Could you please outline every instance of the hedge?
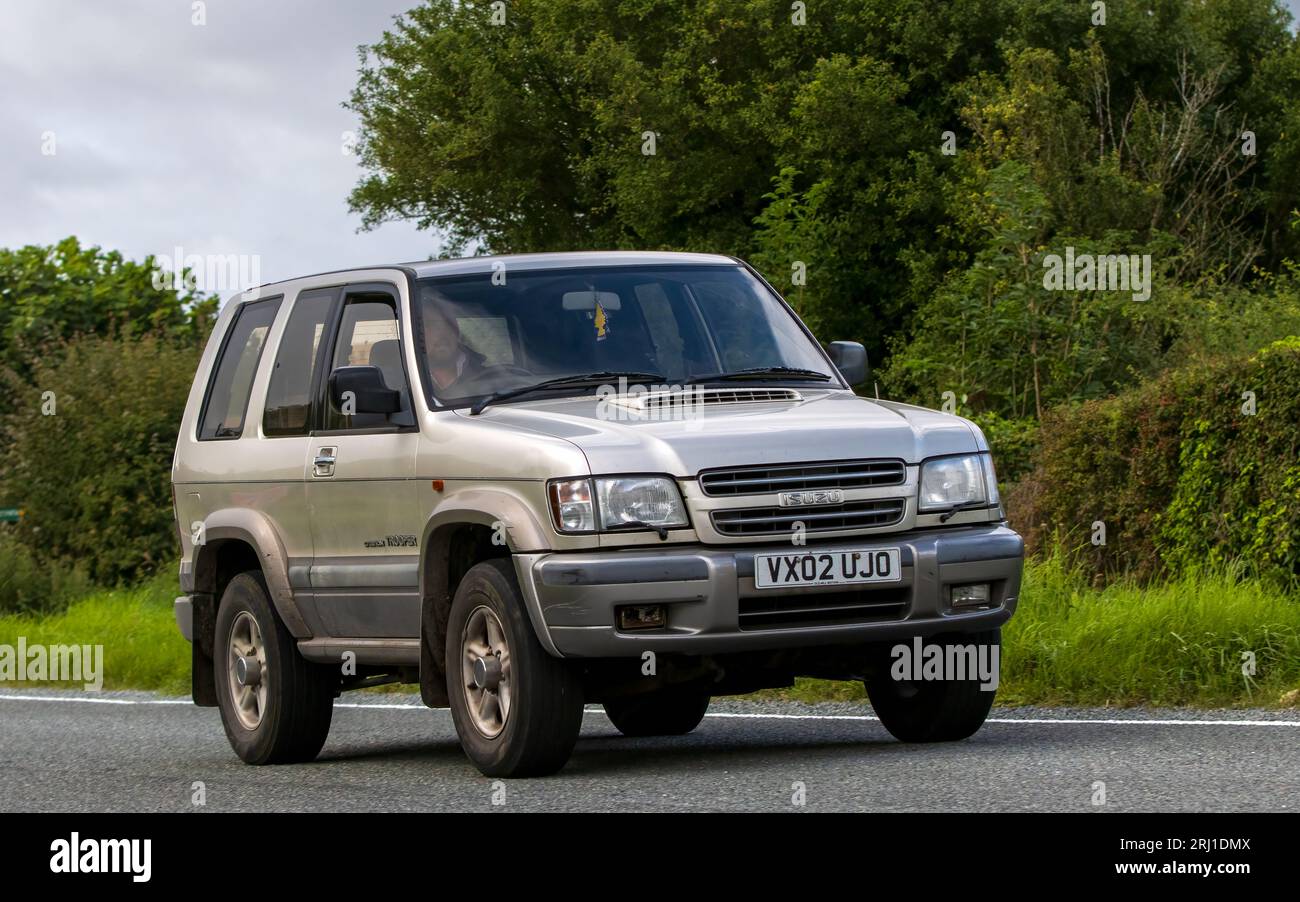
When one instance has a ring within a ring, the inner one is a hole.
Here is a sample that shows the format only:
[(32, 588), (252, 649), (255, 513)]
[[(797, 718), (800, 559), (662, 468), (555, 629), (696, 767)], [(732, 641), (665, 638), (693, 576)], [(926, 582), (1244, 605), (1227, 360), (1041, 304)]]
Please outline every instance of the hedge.
[(177, 432), (201, 349), (188, 343), (147, 335), (136, 338), (87, 336), (52, 346), (33, 364), (28, 381), (9, 373), (4, 388), (13, 407), (0, 421), (0, 503), (24, 509), (25, 515), (13, 535), (45, 565), (80, 569), (101, 585), (129, 584), (174, 562), (179, 546), (171, 503), (170, 473)]
[[(1276, 341), (1252, 356), (1192, 363), (1120, 395), (1055, 410), (1043, 421), (1032, 471), (1011, 491), (1007, 507), (1033, 553), (1062, 545), (1104, 579), (1123, 572), (1147, 579), (1232, 563), (1261, 576), (1292, 581), (1300, 574), (1300, 337)], [(1094, 543), (1097, 521), (1104, 525), (1104, 544)]]

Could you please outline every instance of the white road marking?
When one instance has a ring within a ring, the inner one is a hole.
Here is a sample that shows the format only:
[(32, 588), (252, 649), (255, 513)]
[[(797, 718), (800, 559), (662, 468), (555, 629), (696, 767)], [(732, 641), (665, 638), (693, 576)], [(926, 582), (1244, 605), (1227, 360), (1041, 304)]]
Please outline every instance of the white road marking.
[[(1186, 719), (1054, 718), (1024, 718), (1005, 717), (986, 719), (987, 724), (1078, 725), (1096, 724), (1104, 725), (1220, 726), (1241, 727), (1300, 727), (1300, 721), (1284, 720), (1208, 720)], [(91, 696), (69, 696), (21, 695), (0, 695), (0, 701), (43, 701), (47, 702), (124, 705), (193, 705), (190, 699), (136, 699), (98, 698)], [(878, 721), (877, 717), (868, 715), (790, 714), (767, 713), (709, 712), (705, 717), (714, 718), (793, 720)], [(429, 709), (420, 704), (390, 703), (349, 703), (335, 702), (335, 708), (424, 711), (445, 709)], [(586, 707), (584, 713), (604, 713), (600, 707)]]
[[(1300, 721), (1246, 720), (1194, 720), (1162, 719), (1044, 718), (987, 718), (985, 724), (1079, 724), (1134, 725), (1156, 724), (1171, 726), (1279, 726), (1300, 727)], [(705, 717), (730, 718), (870, 721), (879, 721), (877, 717), (866, 715), (821, 715), (724, 712), (707, 713)]]
[(57, 697), (32, 694), (34, 695), (0, 695), (0, 701), (40, 701), (97, 704), (120, 705), (175, 705), (194, 704), (188, 699), (129, 699), (82, 697)]

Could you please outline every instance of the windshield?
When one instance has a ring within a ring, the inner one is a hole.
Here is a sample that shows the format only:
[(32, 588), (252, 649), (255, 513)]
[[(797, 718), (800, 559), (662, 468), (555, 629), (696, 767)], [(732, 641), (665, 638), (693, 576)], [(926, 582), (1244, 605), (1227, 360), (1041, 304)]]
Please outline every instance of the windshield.
[[(738, 266), (642, 267), (614, 267), (498, 274), (494, 285), (493, 274), (419, 280), (414, 321), (425, 386), (433, 405), (460, 406), (547, 380), (594, 373), (634, 373), (661, 376), (666, 384), (683, 384), (705, 377), (773, 367), (815, 371), (839, 386), (838, 376), (806, 332), (773, 293), (749, 272)], [(810, 377), (784, 373), (767, 376), (749, 374), (756, 382), (808, 382)], [(569, 393), (590, 393), (591, 388), (568, 386)]]

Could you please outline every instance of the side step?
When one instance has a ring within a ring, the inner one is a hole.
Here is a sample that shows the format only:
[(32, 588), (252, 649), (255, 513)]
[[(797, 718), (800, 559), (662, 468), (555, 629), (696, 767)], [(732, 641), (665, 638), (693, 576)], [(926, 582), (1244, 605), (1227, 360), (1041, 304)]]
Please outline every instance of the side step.
[(340, 664), (346, 652), (353, 652), (357, 664), (378, 665), (393, 665), (418, 667), (420, 663), (420, 642), (419, 638), (399, 639), (386, 639), (364, 638), (349, 639), (332, 637), (301, 640), (297, 643), (299, 651), (305, 659), (318, 663)]

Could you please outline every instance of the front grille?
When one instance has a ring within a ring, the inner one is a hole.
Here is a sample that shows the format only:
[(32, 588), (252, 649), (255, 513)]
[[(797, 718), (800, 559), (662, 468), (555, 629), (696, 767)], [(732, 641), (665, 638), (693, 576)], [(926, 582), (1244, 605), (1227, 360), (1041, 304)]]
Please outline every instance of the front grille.
[(874, 499), (852, 502), (832, 507), (801, 508), (797, 509), (774, 507), (718, 510), (711, 513), (713, 526), (718, 533), (729, 536), (745, 536), (787, 534), (792, 531), (796, 522), (802, 523), (805, 531), (809, 533), (888, 526), (899, 522), (903, 517), (906, 507), (905, 499)]
[(904, 484), (906, 477), (906, 464), (900, 460), (854, 460), (796, 465), (765, 466), (700, 472), (699, 483), (704, 494), (712, 496), (725, 496), (767, 494), (784, 491), (845, 489)]
[(906, 615), (910, 593), (910, 587), (900, 586), (886, 589), (854, 590), (831, 592), (745, 597), (739, 598), (739, 625), (742, 630), (751, 630), (900, 620)]

